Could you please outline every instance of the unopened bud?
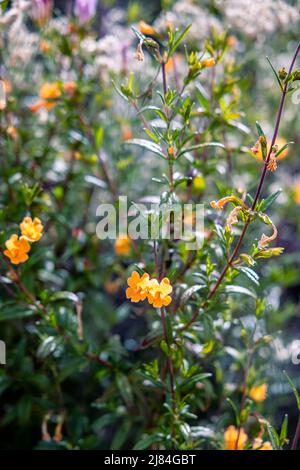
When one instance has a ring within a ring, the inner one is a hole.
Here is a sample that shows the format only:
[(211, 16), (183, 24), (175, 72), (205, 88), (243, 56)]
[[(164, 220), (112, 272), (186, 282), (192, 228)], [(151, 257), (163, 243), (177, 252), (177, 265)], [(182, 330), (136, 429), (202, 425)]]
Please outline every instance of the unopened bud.
[(279, 78), (282, 80), (285, 80), (286, 76), (287, 78), (287, 73), (285, 67), (284, 67), (280, 69), (278, 73), (279, 74)]

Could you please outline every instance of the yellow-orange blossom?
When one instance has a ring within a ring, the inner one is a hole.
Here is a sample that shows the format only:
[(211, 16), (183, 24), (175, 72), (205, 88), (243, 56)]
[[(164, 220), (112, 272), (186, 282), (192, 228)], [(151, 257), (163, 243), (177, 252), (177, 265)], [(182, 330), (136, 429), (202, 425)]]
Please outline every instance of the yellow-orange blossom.
[(146, 299), (147, 297), (148, 302), (156, 308), (161, 308), (162, 306), (166, 306), (170, 304), (172, 300), (171, 296), (169, 295), (173, 289), (168, 278), (164, 278), (160, 283), (157, 279), (150, 279), (150, 274), (144, 273), (141, 277), (138, 272), (134, 271), (127, 281), (129, 287), (126, 290), (126, 297), (135, 303)]
[(25, 238), (21, 236), (20, 238), (15, 234), (14, 234), (5, 242), (6, 250), (4, 250), (4, 254), (9, 258), (12, 264), (19, 264), (25, 262), (29, 257), (27, 253), (29, 252), (31, 248), (29, 242)]
[(20, 237), (16, 234), (11, 235), (11, 237), (5, 242), (6, 250), (4, 250), (4, 254), (9, 258), (12, 264), (19, 264), (27, 261), (29, 257), (27, 253), (29, 252), (31, 248), (29, 242), (35, 242), (39, 240), (42, 236), (43, 226), (39, 218), (34, 218), (34, 220), (30, 217), (25, 217), (20, 225), (21, 233)]

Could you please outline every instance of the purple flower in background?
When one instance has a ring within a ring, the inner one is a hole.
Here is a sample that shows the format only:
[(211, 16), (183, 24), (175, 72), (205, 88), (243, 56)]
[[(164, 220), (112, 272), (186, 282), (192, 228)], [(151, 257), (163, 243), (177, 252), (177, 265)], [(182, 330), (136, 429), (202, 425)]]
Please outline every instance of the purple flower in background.
[(53, 1), (51, 0), (33, 0), (31, 1), (32, 5), (32, 17), (37, 21), (40, 26), (42, 26), (52, 17)]
[(86, 22), (92, 18), (96, 13), (98, 0), (75, 0), (75, 5), (74, 12), (78, 19), (81, 24)]

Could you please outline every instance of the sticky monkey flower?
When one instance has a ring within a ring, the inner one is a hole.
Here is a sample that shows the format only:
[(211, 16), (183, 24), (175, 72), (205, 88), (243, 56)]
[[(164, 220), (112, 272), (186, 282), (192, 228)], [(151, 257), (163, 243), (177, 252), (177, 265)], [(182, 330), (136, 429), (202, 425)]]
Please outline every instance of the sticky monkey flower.
[(246, 208), (246, 206), (243, 202), (242, 200), (235, 196), (226, 196), (217, 201), (212, 201), (210, 202), (210, 206), (215, 209), (219, 209), (222, 210), (225, 205), (230, 202), (236, 203), (242, 207)]
[(20, 226), (22, 237), (31, 242), (35, 242), (39, 240), (42, 236), (43, 226), (40, 219), (36, 217), (32, 220), (32, 218), (30, 217), (25, 217), (20, 225)]
[(41, 99), (47, 100), (52, 99), (56, 99), (60, 97), (61, 93), (58, 83), (54, 82), (52, 83), (46, 82), (48, 83), (43, 84), (40, 90), (39, 95)]
[(148, 291), (150, 279), (149, 274), (145, 273), (141, 276), (137, 271), (134, 271), (128, 279), (127, 282), (129, 287), (126, 290), (126, 297), (132, 302), (136, 303), (142, 300), (145, 300), (148, 294)]
[(131, 241), (129, 237), (125, 235), (123, 235), (116, 239), (114, 248), (117, 255), (127, 255), (130, 253), (131, 249)]
[(150, 36), (159, 36), (158, 32), (150, 25), (145, 22), (146, 21), (141, 20), (138, 25), (139, 30), (142, 34)]
[(210, 58), (208, 58), (202, 61), (202, 66), (205, 67), (210, 68), (208, 67), (213, 67), (216, 63), (214, 58), (212, 57)]
[(164, 278), (159, 284), (158, 281), (152, 283), (149, 288), (148, 300), (150, 304), (154, 306), (156, 308), (160, 308), (163, 306), (167, 306), (171, 303), (172, 299), (170, 295), (169, 295), (172, 291), (173, 289), (168, 278)]
[(77, 88), (77, 85), (75, 81), (68, 81), (63, 84), (63, 89), (67, 94), (72, 95), (74, 94)]
[(270, 442), (269, 441), (263, 442), (262, 439), (258, 438), (256, 438), (253, 443), (253, 450), (273, 450), (273, 448)]
[(266, 399), (267, 391), (267, 384), (264, 383), (260, 385), (252, 387), (249, 392), (249, 396), (255, 401), (263, 401)]
[[(251, 149), (251, 154), (258, 160), (262, 161), (263, 159), (261, 150), (261, 146), (259, 145), (259, 141), (257, 141), (253, 147)], [(281, 137), (276, 138), (276, 145), (279, 151), (286, 143), (287, 143), (285, 139)], [(289, 149), (287, 146), (276, 158), (277, 160), (281, 160), (285, 159), (288, 155), (289, 151)], [(270, 146), (270, 142), (268, 142), (267, 147), (267, 151), (269, 151)]]
[(54, 82), (52, 83), (46, 82), (48, 83), (44, 83), (40, 89), (39, 94), (40, 99), (35, 103), (34, 103), (28, 107), (33, 112), (35, 112), (44, 107), (44, 108), (49, 109), (53, 108), (56, 104), (54, 100), (55, 100), (61, 96), (61, 92), (58, 83)]
[(294, 200), (297, 205), (300, 205), (300, 181), (299, 181), (294, 185), (293, 190), (293, 196)]
[(224, 433), (225, 449), (228, 450), (243, 450), (245, 447), (248, 437), (243, 428), (242, 427), (239, 431), (235, 426), (231, 425), (226, 429)]
[(160, 283), (157, 279), (150, 279), (149, 274), (144, 273), (141, 277), (138, 272), (134, 271), (130, 277), (127, 282), (129, 286), (126, 291), (126, 297), (133, 302), (138, 302), (147, 298), (149, 304), (156, 308), (161, 308), (162, 306), (166, 306), (170, 304), (172, 300), (171, 296), (169, 295), (173, 289), (168, 278), (164, 278)]
[(7, 249), (3, 251), (5, 255), (9, 258), (12, 264), (19, 264), (27, 261), (29, 257), (27, 253), (29, 252), (31, 248), (29, 242), (25, 238), (21, 236), (20, 239), (17, 234), (12, 234), (10, 239), (6, 241), (5, 245)]

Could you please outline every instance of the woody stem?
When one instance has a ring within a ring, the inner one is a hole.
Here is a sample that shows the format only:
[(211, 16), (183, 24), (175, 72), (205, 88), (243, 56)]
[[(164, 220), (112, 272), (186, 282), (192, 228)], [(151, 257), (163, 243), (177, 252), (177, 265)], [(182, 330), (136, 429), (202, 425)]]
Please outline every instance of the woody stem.
[(171, 355), (170, 341), (169, 340), (167, 329), (165, 310), (163, 306), (160, 311), (161, 313), (161, 317), (163, 329), (163, 336), (168, 348), (168, 359), (167, 357), (168, 368), (170, 380), (170, 391), (172, 403), (173, 416), (176, 412), (176, 406), (175, 385), (174, 370)]

